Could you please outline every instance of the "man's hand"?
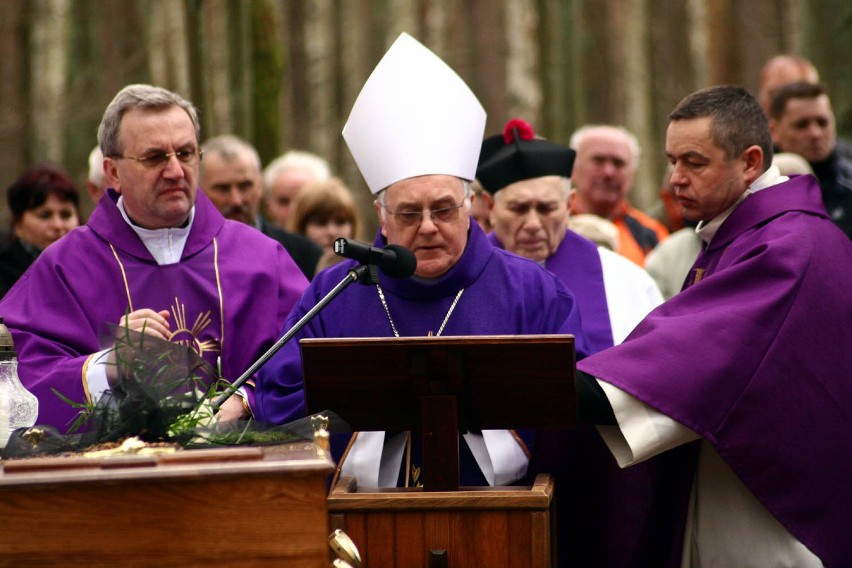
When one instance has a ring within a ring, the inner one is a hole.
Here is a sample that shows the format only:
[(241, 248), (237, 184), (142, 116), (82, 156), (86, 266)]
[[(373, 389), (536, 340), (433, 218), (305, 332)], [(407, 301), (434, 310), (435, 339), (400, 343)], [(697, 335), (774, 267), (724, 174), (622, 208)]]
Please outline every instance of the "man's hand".
[(237, 394), (233, 394), (223, 403), (222, 403), (216, 416), (218, 417), (220, 423), (222, 423), (239, 420), (247, 420), (250, 416), (244, 404), (243, 397)]
[[(127, 329), (147, 335), (168, 341), (171, 334), (168, 319), (171, 315), (166, 309), (158, 312), (147, 308), (134, 311), (122, 317), (115, 332), (118, 339), (125, 333)], [(133, 349), (128, 345), (123, 345), (119, 342), (109, 353), (107, 357), (106, 368), (107, 379), (111, 387), (117, 384), (119, 371), (116, 365), (116, 349), (133, 354)]]
[(139, 332), (166, 340), (169, 340), (171, 334), (169, 320), (170, 314), (168, 310), (164, 310), (157, 312), (147, 308), (134, 311), (124, 316), (119, 323), (119, 334), (123, 329), (128, 329)]

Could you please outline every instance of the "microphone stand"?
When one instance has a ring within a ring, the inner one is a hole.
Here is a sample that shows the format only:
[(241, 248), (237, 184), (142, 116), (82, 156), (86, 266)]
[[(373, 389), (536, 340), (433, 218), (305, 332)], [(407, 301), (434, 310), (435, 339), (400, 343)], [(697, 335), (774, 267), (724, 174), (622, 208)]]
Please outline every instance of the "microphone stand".
[(279, 339), (254, 363), (220, 395), (211, 403), (214, 414), (226, 400), (231, 396), (261, 367), (276, 353), (320, 311), (347, 287), (357, 281), (365, 285), (373, 285), (378, 284), (378, 276), (376, 264), (363, 264), (350, 270), (341, 282), (330, 291)]

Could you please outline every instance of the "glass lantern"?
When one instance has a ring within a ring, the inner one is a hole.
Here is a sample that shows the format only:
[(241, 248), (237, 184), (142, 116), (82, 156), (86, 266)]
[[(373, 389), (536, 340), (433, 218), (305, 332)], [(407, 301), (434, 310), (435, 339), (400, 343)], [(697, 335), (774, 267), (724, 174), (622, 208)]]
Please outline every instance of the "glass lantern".
[(19, 379), (17, 371), (17, 358), (11, 334), (0, 316), (0, 449), (4, 449), (12, 431), (22, 427), (30, 427), (34, 425), (38, 414), (38, 400), (34, 395), (24, 388)]

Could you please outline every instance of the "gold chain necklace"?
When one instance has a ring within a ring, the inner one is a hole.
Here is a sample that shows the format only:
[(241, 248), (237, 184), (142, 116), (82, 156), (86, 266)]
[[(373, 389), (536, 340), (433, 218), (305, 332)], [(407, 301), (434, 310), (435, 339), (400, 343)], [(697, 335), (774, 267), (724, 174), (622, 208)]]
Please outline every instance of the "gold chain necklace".
[[(383, 307), (386, 313), (395, 337), (400, 337), (398, 331), (392, 318), (382, 289), (380, 285), (377, 285), (377, 292)], [(436, 336), (440, 336), (443, 331), (461, 296), (464, 291), (464, 287), (458, 292), (449, 309), (436, 335)], [(427, 336), (432, 336), (432, 332), (430, 331)]]

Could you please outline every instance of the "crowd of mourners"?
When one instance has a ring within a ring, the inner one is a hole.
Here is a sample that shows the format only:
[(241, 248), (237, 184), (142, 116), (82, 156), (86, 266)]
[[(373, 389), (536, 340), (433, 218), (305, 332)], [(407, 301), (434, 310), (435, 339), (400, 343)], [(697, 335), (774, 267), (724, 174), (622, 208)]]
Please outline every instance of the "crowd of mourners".
[[(246, 420), (283, 425), (307, 415), (299, 339), (310, 337), (502, 336), (572, 334), (578, 362), (574, 377), (580, 426), (571, 431), (462, 431), (459, 444), (461, 485), (527, 484), (540, 472), (556, 478), (557, 534), (559, 566), (847, 566), (852, 564), (852, 540), (844, 533), (852, 496), (852, 437), (848, 436), (852, 398), (852, 297), (846, 289), (852, 273), (852, 144), (838, 137), (829, 95), (811, 62), (784, 54), (765, 63), (756, 96), (738, 86), (722, 84), (687, 94), (668, 116), (664, 156), (641, 156), (665, 168), (656, 208), (642, 212), (630, 202), (641, 152), (635, 136), (620, 124), (582, 124), (564, 144), (542, 138), (524, 118), (506, 117), (501, 132), (485, 133), (486, 113), (471, 89), (432, 51), (404, 33), (378, 63), (355, 103), (341, 134), (374, 200), (379, 232), (366, 235), (357, 198), (320, 155), (292, 149), (265, 166), (251, 143), (230, 133), (203, 138), (195, 105), (176, 93), (150, 85), (129, 85), (117, 93), (104, 112), (90, 160), (86, 192), (95, 210), (83, 221), (77, 184), (57, 165), (39, 165), (24, 172), (5, 192), (11, 220), (0, 248), (0, 313), (15, 338), (22, 384), (39, 398), (39, 422), (63, 431), (79, 417), (68, 401), (95, 402), (118, 383), (114, 352), (105, 324), (189, 346), (225, 380), (235, 380), (358, 264), (335, 253), (334, 242), (340, 237), (408, 248), (417, 260), (413, 277), (401, 279), (379, 272), (377, 285), (352, 287), (318, 314), (218, 409), (220, 422)], [(339, 475), (354, 477), (361, 490), (419, 485), (420, 448), (410, 432), (354, 432), (334, 441)]]

